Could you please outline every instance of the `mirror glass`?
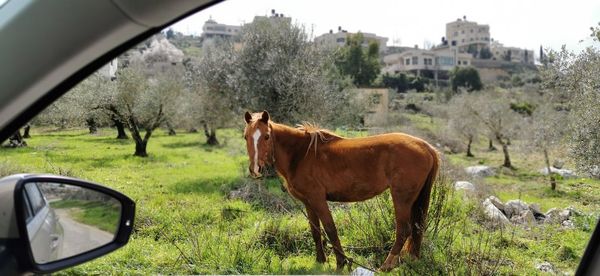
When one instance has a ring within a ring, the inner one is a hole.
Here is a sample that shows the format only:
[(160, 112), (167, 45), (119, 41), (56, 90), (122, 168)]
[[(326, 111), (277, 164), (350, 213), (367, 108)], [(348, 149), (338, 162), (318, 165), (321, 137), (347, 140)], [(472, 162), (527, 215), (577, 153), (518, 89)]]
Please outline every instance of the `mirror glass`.
[(48, 263), (66, 258), (98, 248), (111, 242), (117, 233), (121, 212), (121, 205), (118, 200), (100, 192), (72, 185), (59, 183), (35, 182), (37, 183), (25, 183), (23, 191), (23, 202), (28, 236), (35, 261), (39, 264)]

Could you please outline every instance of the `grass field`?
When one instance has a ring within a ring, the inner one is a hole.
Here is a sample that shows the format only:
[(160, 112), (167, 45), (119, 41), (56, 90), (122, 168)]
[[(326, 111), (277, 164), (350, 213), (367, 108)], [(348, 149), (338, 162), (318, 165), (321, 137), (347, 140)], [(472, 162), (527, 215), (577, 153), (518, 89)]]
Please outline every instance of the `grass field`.
[(78, 200), (71, 200), (67, 199), (65, 200), (55, 201), (50, 203), (52, 208), (61, 209), (69, 209), (70, 215), (73, 219), (84, 224), (94, 226), (97, 228), (110, 233), (115, 233), (119, 224), (120, 212), (120, 206), (117, 204), (111, 204), (107, 202)]
[[(173, 137), (157, 131), (148, 144), (149, 158), (133, 157), (134, 143), (130, 140), (116, 140), (114, 129), (101, 129), (97, 135), (89, 135), (86, 130), (46, 131), (34, 129), (28, 148), (0, 149), (0, 170), (3, 174), (21, 171), (59, 173), (98, 182), (122, 192), (134, 199), (137, 209), (133, 235), (128, 245), (114, 253), (80, 266), (61, 272), (65, 274), (230, 274), (321, 274), (336, 273), (334, 256), (329, 249), (328, 262), (323, 265), (316, 263), (313, 244), (306, 220), (294, 202), (281, 189), (278, 179), (256, 181), (246, 178), (247, 158), (240, 132), (236, 130), (222, 130), (218, 133), (222, 146), (206, 147), (202, 133), (179, 133)], [(544, 177), (535, 172), (541, 165), (538, 155), (515, 153), (513, 159), (517, 171), (502, 171), (495, 177), (478, 180), (485, 193), (479, 197), (469, 197), (448, 188), (459, 176), (446, 172), (436, 187), (430, 211), (430, 222), (425, 239), (422, 259), (408, 260), (392, 273), (423, 274), (536, 274), (536, 263), (548, 261), (564, 272), (573, 273), (597, 219), (600, 205), (600, 181), (580, 178), (560, 181), (557, 191), (550, 191)], [(360, 263), (377, 268), (382, 263), (392, 243), (394, 225), (389, 195), (385, 194), (372, 200), (357, 204), (331, 204), (342, 243), (348, 255)], [(503, 229), (486, 226), (482, 219), (480, 203), (481, 196), (495, 195), (504, 200), (521, 198), (526, 201), (539, 203), (544, 211), (552, 207), (564, 208), (571, 205), (584, 214), (576, 218), (576, 229), (564, 229), (553, 225), (508, 227)], [(465, 158), (462, 154), (446, 155), (446, 168), (480, 164), (501, 165), (501, 153), (483, 151), (483, 143), (475, 148), (476, 158)], [(243, 200), (230, 198), (230, 191), (240, 189), (251, 196)]]

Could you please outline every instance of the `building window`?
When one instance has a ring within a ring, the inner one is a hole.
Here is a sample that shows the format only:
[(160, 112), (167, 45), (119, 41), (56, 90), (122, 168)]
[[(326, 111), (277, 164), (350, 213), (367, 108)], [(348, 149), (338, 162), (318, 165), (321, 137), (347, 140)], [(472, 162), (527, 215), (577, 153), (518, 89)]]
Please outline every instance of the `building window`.
[(457, 36), (458, 34), (458, 32), (456, 30), (454, 33), (454, 36)]
[(336, 41), (338, 43), (345, 43), (345, 38), (341, 37), (343, 38), (337, 38)]
[(450, 66), (454, 65), (454, 61), (453, 57), (443, 56), (439, 57), (436, 57), (436, 65), (445, 65)]
[(410, 65), (410, 59), (406, 59), (406, 63), (405, 61), (406, 65)]
[(459, 65), (461, 65), (461, 61), (459, 59), (458, 64)]
[(424, 58), (424, 64), (427, 65), (432, 65), (432, 59), (430, 58)]
[(456, 44), (457, 44), (455, 40), (454, 39), (451, 43), (452, 46), (456, 46)]
[(412, 57), (412, 61), (413, 65), (418, 65), (418, 57)]
[(463, 65), (468, 65), (468, 61), (463, 61)]

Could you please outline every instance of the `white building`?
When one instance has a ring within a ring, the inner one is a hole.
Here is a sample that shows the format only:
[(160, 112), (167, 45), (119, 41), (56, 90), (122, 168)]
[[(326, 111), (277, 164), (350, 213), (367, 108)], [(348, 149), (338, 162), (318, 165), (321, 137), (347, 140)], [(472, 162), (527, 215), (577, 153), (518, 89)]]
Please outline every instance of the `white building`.
[(493, 60), (505, 61), (517, 63), (534, 64), (535, 58), (535, 54), (533, 50), (529, 50), (516, 47), (508, 47), (497, 41), (491, 42), (491, 48), (490, 48), (492, 55)]
[[(349, 35), (354, 35), (357, 33), (350, 33), (338, 26), (338, 31), (334, 33), (331, 29), (329, 33), (322, 34), (314, 39), (315, 43), (321, 44), (341, 47), (345, 45)], [(379, 36), (373, 33), (365, 33), (361, 32), (364, 39), (362, 43), (363, 47), (368, 47), (368, 44), (372, 41), (377, 41), (379, 45), (379, 49), (380, 53), (387, 51), (387, 44), (388, 38)]]
[(490, 30), (489, 25), (482, 24), (472, 21), (467, 21), (465, 15), (462, 19), (456, 19), (458, 20), (446, 24), (446, 42), (450, 49), (457, 49), (459, 53), (475, 52), (480, 53), (482, 49), (486, 48), (489, 49), (491, 40), (490, 35)]
[(241, 26), (229, 25), (218, 23), (211, 18), (205, 22), (202, 28), (203, 31), (201, 35), (201, 40), (209, 40), (217, 37), (222, 38), (230, 38), (238, 35), (241, 31)]
[(398, 53), (385, 56), (384, 59), (385, 66), (382, 71), (389, 74), (404, 73), (410, 73), (419, 76), (423, 76), (434, 79), (447, 79), (449, 71), (458, 66), (459, 67), (471, 66), (473, 58), (471, 54), (465, 53), (460, 53), (455, 49), (447, 47), (441, 47), (428, 50), (415, 48)]

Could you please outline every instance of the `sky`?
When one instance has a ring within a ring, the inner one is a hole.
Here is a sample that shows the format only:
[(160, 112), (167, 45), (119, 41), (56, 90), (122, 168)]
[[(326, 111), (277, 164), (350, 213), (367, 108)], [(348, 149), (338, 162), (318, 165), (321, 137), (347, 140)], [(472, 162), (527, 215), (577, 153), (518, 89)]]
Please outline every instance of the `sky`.
[(600, 21), (600, 0), (571, 0), (567, 1), (517, 0), (492, 1), (482, 0), (443, 1), (439, 0), (418, 1), (380, 0), (359, 1), (355, 0), (342, 1), (325, 0), (229, 0), (213, 6), (174, 24), (172, 28), (182, 33), (200, 35), (204, 22), (210, 18), (220, 23), (231, 25), (240, 25), (251, 22), (255, 15), (270, 15), (271, 9), (290, 17), (295, 24), (302, 25), (316, 36), (326, 33), (332, 30), (337, 31), (338, 25), (350, 32), (362, 31), (388, 37), (388, 46), (408, 46), (432, 44), (439, 44), (445, 33), (445, 23), (467, 16), (467, 20), (489, 25), (491, 37), (507, 46), (525, 48), (537, 51), (542, 44), (544, 48), (560, 49), (563, 44), (570, 50), (578, 51), (592, 44), (598, 45), (598, 42), (592, 42), (590, 27), (597, 26)]

